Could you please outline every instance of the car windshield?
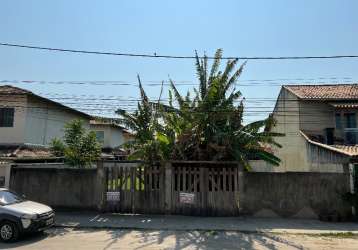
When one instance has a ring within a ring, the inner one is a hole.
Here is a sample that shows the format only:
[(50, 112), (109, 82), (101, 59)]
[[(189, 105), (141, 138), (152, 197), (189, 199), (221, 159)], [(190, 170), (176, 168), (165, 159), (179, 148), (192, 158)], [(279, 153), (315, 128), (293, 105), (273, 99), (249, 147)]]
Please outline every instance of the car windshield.
[(13, 192), (5, 190), (1, 190), (3, 191), (0, 191), (0, 204), (3, 205), (8, 205), (21, 202), (25, 200), (24, 199), (18, 195)]

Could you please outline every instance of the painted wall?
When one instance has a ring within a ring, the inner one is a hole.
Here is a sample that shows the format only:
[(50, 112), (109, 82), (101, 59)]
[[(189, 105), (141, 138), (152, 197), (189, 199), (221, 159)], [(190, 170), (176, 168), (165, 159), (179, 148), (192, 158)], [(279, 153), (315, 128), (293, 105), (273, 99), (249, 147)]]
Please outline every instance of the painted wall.
[(64, 125), (71, 120), (80, 118), (85, 121), (85, 127), (89, 130), (89, 119), (69, 110), (64, 109), (56, 105), (30, 96), (22, 95), (20, 96), (13, 95), (9, 96), (1, 96), (0, 102), (0, 106), (2, 105), (15, 108), (14, 119), (14, 126), (7, 128), (0, 127), (0, 144), (21, 144), (26, 143), (30, 144), (47, 145), (54, 137), (62, 138), (64, 133), (63, 132)]
[(322, 102), (308, 101), (302, 101), (299, 103), (300, 113), (300, 129), (308, 134), (313, 134), (318, 135), (325, 136), (325, 128), (335, 128), (335, 116), (334, 107), (333, 107), (327, 103)]
[(14, 107), (15, 110), (14, 115), (14, 127), (0, 127), (0, 144), (19, 144), (24, 143), (25, 128), (27, 109), (27, 100), (26, 96), (16, 95), (11, 96), (7, 96), (1, 95), (0, 98), (0, 107)]
[(104, 142), (101, 147), (108, 148), (114, 148), (122, 145), (125, 141), (125, 139), (123, 135), (122, 129), (115, 127), (111, 125), (91, 124), (90, 126), (90, 130), (93, 131), (104, 131)]
[(302, 160), (304, 157), (305, 151), (303, 145), (303, 141), (301, 136), (299, 132), (299, 101), (297, 97), (290, 92), (283, 88), (282, 88), (279, 95), (273, 114), (277, 122), (276, 126), (273, 128), (273, 132), (283, 133), (286, 135), (282, 137), (278, 137), (275, 139), (280, 145), (281, 143), (282, 148), (275, 147), (274, 150), (275, 154), (281, 159), (281, 163), (279, 167), (275, 167), (272, 169), (274, 172), (291, 171), (301, 171), (308, 170), (304, 164), (302, 164)]
[(299, 172), (305, 171), (330, 172), (340, 173), (344, 172), (344, 167), (342, 163), (324, 162), (320, 161), (312, 162), (312, 158), (308, 154), (309, 152), (308, 143), (304, 137), (300, 134), (300, 130), (318, 134), (324, 135), (324, 129), (330, 127), (335, 127), (334, 112), (330, 106), (324, 103), (301, 101), (289, 91), (282, 87), (273, 113), (278, 125), (272, 130), (286, 135), (275, 139), (283, 148), (274, 147), (275, 154), (281, 159), (281, 163), (279, 167), (275, 167), (260, 161), (252, 162), (253, 171), (260, 172), (270, 171), (275, 172), (284, 172), (288, 171)]
[(48, 145), (53, 138), (62, 138), (64, 134), (64, 125), (74, 119), (81, 119), (85, 121), (84, 125), (86, 129), (89, 129), (89, 119), (79, 115), (78, 113), (58, 107), (58, 106), (39, 99), (28, 97), (28, 105), (26, 117), (25, 138), (25, 143), (34, 144), (44, 145)]

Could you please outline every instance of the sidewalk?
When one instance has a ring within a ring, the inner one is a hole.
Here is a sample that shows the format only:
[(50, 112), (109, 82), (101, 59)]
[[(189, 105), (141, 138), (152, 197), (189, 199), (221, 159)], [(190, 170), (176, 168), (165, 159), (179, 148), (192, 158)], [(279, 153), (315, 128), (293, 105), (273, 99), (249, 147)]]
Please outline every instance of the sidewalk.
[(333, 234), (350, 232), (358, 235), (358, 223), (337, 223), (323, 222), (316, 220), (290, 219), (270, 218), (236, 217), (197, 217), (169, 215), (135, 215), (113, 214), (85, 213), (68, 213), (60, 212), (56, 214), (56, 226), (62, 227), (85, 228), (125, 229), (159, 230), (188, 231), (196, 230), (215, 231), (236, 231), (252, 233), (258, 232), (267, 233), (280, 233), (303, 234)]

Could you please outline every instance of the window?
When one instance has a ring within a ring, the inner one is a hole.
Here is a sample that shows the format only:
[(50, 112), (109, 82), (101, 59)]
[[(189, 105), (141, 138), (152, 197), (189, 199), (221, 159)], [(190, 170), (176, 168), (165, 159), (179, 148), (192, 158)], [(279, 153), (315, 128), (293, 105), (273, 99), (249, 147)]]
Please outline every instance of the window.
[(342, 122), (341, 115), (340, 113), (336, 113), (335, 116), (336, 125), (336, 129), (342, 129)]
[(14, 108), (0, 108), (0, 127), (13, 127), (14, 121)]
[(98, 142), (103, 144), (104, 142), (104, 131), (96, 131), (96, 138)]
[(356, 121), (356, 114), (354, 113), (346, 113), (344, 114), (345, 128), (345, 137), (346, 143), (350, 145), (354, 145), (357, 144), (358, 140), (357, 140)]
[(344, 115), (346, 123), (346, 126), (344, 127), (349, 128), (355, 128), (356, 126), (356, 114), (354, 113), (345, 113)]

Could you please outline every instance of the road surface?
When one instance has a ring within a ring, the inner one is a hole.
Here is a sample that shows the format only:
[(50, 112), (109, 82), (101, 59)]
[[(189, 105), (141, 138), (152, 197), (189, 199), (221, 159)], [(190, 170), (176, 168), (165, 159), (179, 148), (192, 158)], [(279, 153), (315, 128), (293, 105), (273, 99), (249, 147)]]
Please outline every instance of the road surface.
[(97, 229), (79, 230), (67, 228), (54, 228), (47, 231), (43, 234), (28, 236), (18, 242), (9, 244), (0, 243), (0, 249), (28, 249), (39, 250), (43, 249), (60, 250), (83, 249), (87, 250), (96, 249), (157, 249), (218, 249), (222, 250), (227, 249), (320, 249), (358, 249), (358, 236), (346, 234), (325, 236), (315, 235), (272, 234), (258, 233), (250, 233), (207, 231), (172, 231), (134, 230), (103, 230)]

